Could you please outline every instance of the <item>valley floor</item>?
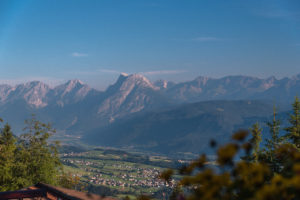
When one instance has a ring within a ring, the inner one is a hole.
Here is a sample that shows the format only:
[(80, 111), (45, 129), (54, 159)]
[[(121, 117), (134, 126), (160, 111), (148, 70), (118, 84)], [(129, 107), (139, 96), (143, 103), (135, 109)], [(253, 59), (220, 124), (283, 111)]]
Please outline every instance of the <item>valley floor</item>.
[(147, 194), (159, 199), (164, 197), (173, 187), (175, 182), (176, 177), (172, 180), (170, 184), (164, 182), (157, 176), (164, 170), (168, 168), (176, 168), (181, 164), (177, 161), (170, 160), (169, 158), (157, 156), (148, 156), (129, 153), (118, 150), (110, 150), (97, 148), (92, 150), (76, 153), (73, 152), (61, 154), (61, 159), (64, 165), (64, 168), (66, 172), (79, 177), (81, 182), (88, 186), (90, 191), (102, 195), (119, 197), (124, 196), (137, 196), (141, 194)]

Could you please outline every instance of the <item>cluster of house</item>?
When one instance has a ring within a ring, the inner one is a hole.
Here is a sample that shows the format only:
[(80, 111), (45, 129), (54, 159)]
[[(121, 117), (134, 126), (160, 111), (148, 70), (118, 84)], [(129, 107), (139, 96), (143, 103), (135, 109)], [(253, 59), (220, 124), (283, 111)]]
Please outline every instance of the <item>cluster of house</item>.
[(173, 187), (175, 183), (175, 180), (172, 180), (168, 183), (158, 178), (159, 173), (161, 172), (157, 169), (143, 168), (140, 168), (136, 169), (136, 175), (132, 174), (122, 174), (122, 173), (108, 177), (104, 174), (100, 173), (96, 173), (89, 177), (89, 182), (94, 184), (110, 186), (131, 187), (139, 187), (150, 188), (157, 187), (155, 188), (166, 187)]
[[(171, 187), (175, 184), (175, 180), (170, 180), (172, 181), (168, 183), (158, 178), (159, 174), (161, 173), (160, 169), (156, 168), (147, 168), (135, 167), (134, 165), (118, 164), (113, 164), (109, 167), (115, 170), (115, 172), (109, 172), (94, 167), (99, 165), (99, 163), (94, 162), (86, 160), (72, 159), (61, 159), (65, 163), (69, 163), (84, 166), (84, 170), (89, 173), (85, 174), (86, 177), (89, 183), (100, 185), (111, 186), (116, 187), (114, 186), (123, 187), (133, 187), (154, 188), (167, 187)], [(82, 174), (76, 174), (76, 176), (82, 177)]]

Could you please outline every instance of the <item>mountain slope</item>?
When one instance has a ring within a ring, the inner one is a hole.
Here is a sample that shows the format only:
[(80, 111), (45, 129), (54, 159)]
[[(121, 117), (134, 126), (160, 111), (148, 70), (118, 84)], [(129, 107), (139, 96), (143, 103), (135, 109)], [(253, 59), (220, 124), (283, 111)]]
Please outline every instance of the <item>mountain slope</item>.
[(84, 140), (92, 144), (108, 146), (125, 147), (133, 147), (139, 149), (168, 153), (184, 152), (188, 151), (198, 153), (206, 149), (210, 139), (214, 139), (223, 141), (229, 138), (230, 134), (236, 129), (249, 127), (256, 119), (268, 117), (272, 112), (272, 105), (259, 101), (210, 101), (184, 105), (163, 111), (159, 112), (153, 112), (134, 115), (118, 121), (108, 126), (93, 130), (84, 136)]

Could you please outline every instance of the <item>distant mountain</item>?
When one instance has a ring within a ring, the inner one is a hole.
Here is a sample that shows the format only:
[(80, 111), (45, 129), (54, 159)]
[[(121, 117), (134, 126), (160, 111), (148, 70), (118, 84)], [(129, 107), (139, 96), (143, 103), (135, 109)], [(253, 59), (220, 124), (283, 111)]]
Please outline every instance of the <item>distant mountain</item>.
[[(238, 108), (228, 105), (227, 101), (238, 100), (264, 103), (266, 107), (275, 105), (288, 105), (300, 91), (300, 74), (291, 78), (277, 79), (273, 77), (263, 79), (246, 76), (227, 76), (219, 79), (206, 77), (199, 77), (191, 81), (177, 83), (161, 80), (153, 83), (140, 74), (121, 74), (115, 83), (111, 85), (104, 91), (99, 91), (91, 88), (79, 80), (72, 80), (52, 88), (38, 80), (14, 86), (6, 85), (0, 85), (0, 116), (12, 125), (15, 131), (19, 133), (24, 125), (24, 119), (28, 119), (33, 112), (40, 120), (52, 123), (57, 130), (68, 134), (83, 135), (94, 131), (96, 135), (90, 134), (91, 138), (103, 132), (111, 133), (111, 137), (105, 136), (109, 141), (116, 137), (115, 145), (121, 145), (121, 137), (129, 144), (137, 145), (136, 141), (140, 141), (139, 137), (146, 138), (156, 134), (163, 135), (160, 130), (166, 130), (173, 127), (175, 132), (180, 130), (183, 135), (176, 136), (177, 142), (162, 145), (164, 140), (160, 138), (158, 143), (149, 139), (147, 145), (154, 149), (164, 147), (168, 152), (172, 145), (180, 150), (188, 149), (195, 150), (197, 145), (188, 142), (197, 142), (199, 138), (208, 136), (234, 129), (240, 122), (229, 125), (228, 129), (218, 127), (219, 120), (230, 123), (234, 121), (236, 115), (240, 119), (244, 119), (237, 111), (250, 108), (247, 103), (238, 103)], [(198, 102), (201, 108), (205, 105), (212, 109), (213, 104), (222, 109), (220, 103), (227, 105), (225, 112), (218, 112), (214, 115), (212, 110), (207, 110), (207, 114), (192, 118), (184, 118), (180, 120), (175, 120), (176, 116), (186, 112), (197, 115), (198, 111), (190, 105)], [(155, 115), (160, 109), (175, 109)], [(195, 130), (202, 131), (202, 137), (195, 136)], [(253, 117), (261, 110), (253, 108)], [(117, 132), (126, 133), (127, 137), (118, 136)], [(199, 119), (204, 125), (197, 128), (195, 124), (199, 123)], [(262, 103), (254, 103), (261, 109)], [(132, 138), (132, 133), (136, 134), (136, 140)], [(164, 119), (171, 119), (163, 125)], [(215, 100), (222, 100), (217, 104)], [(210, 105), (208, 101), (215, 101)], [(144, 114), (149, 112), (153, 114)], [(187, 132), (182, 130), (191, 130)], [(98, 142), (98, 139), (93, 141)]]
[(54, 126), (58, 129), (78, 134), (83, 134), (88, 129), (104, 125), (108, 123), (112, 123), (115, 119), (121, 118), (132, 113), (149, 110), (171, 105), (169, 100), (161, 93), (160, 89), (151, 83), (148, 79), (141, 75), (135, 74), (129, 75), (125, 74), (121, 74), (117, 81), (113, 85), (109, 86), (107, 90), (103, 92), (93, 89), (79, 80), (71, 80), (66, 83), (53, 88), (39, 81), (35, 81), (18, 85), (14, 87), (7, 85), (0, 85), (0, 116), (10, 122), (17, 130), (21, 130), (24, 119), (29, 118), (32, 113), (37, 114), (40, 119), (52, 122)]
[(51, 88), (47, 85), (41, 82), (37, 81), (17, 85), (13, 87), (5, 85), (0, 85), (0, 95), (1, 99), (0, 110), (0, 116), (10, 123), (16, 131), (20, 131), (24, 126), (24, 120), (29, 118), (33, 114), (37, 114), (39, 119), (49, 122), (51, 122), (56, 125), (61, 124), (55, 128), (62, 129), (70, 125), (63, 124), (69, 118), (65, 118), (68, 114), (72, 118), (71, 116), (77, 109), (73, 112), (68, 112), (70, 106), (79, 103), (92, 96), (91, 94), (100, 93), (77, 80), (72, 80), (65, 84), (58, 86), (55, 88)]
[(7, 85), (0, 85), (0, 99), (2, 106), (8, 103), (10, 104), (15, 101), (23, 100), (29, 105), (35, 108), (42, 108), (51, 105), (56, 104), (62, 106), (66, 103), (68, 104), (75, 103), (83, 99), (93, 90), (89, 86), (85, 85), (79, 80), (71, 80), (64, 84), (56, 87), (52, 89), (47, 85), (39, 81), (34, 81), (12, 87)]
[(232, 132), (241, 128), (247, 129), (258, 120), (264, 122), (272, 113), (273, 105), (260, 101), (209, 101), (203, 102), (188, 104), (160, 111), (135, 114), (104, 127), (92, 130), (82, 138), (90, 144), (119, 147), (134, 148), (150, 151), (154, 151), (162, 153), (175, 154), (179, 152), (187, 152), (200, 153), (208, 150), (209, 140), (214, 139), (222, 143), (229, 139)]
[(229, 76), (218, 79), (216, 79), (205, 77), (199, 77), (191, 81), (186, 82), (177, 84), (172, 87), (168, 88), (165, 93), (169, 96), (176, 102), (192, 102), (212, 100), (228, 100), (257, 99), (270, 100), (276, 103), (289, 103), (293, 99), (295, 95), (299, 94), (300, 90), (300, 75), (290, 78), (286, 78), (278, 80), (274, 77), (264, 79), (260, 79), (255, 77), (243, 76)]
[(11, 103), (15, 101), (23, 100), (29, 105), (31, 105), (38, 108), (39, 107), (43, 107), (47, 105), (47, 94), (49, 90), (49, 87), (45, 84), (41, 82), (37, 81), (33, 81), (35, 82), (31, 82), (23, 84), (17, 85), (16, 87), (12, 87), (5, 85), (1, 85), (0, 87), (1, 95), (0, 93), (1, 99), (1, 104)]

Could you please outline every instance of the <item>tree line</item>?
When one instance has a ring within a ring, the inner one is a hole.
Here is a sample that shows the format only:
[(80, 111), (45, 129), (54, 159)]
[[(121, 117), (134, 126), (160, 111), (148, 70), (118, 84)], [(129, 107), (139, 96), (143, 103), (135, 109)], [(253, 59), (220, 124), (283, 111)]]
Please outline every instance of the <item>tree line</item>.
[(23, 129), (24, 133), (17, 137), (13, 133), (9, 124), (0, 119), (2, 126), (0, 129), (0, 191), (12, 191), (34, 185), (41, 182), (53, 185), (58, 185), (69, 188), (74, 188), (78, 183), (78, 178), (74, 178), (70, 175), (63, 172), (63, 168), (59, 156), (58, 150), (59, 146), (59, 142), (57, 141), (50, 142), (49, 139), (56, 131), (50, 126), (52, 125), (43, 123), (37, 120), (33, 114), (31, 119), (25, 121), (25, 128)]

